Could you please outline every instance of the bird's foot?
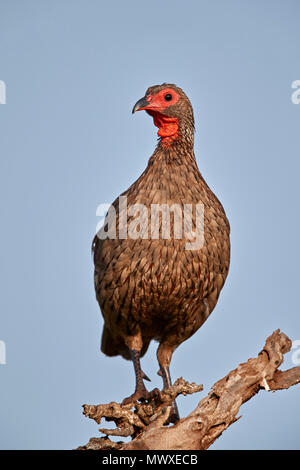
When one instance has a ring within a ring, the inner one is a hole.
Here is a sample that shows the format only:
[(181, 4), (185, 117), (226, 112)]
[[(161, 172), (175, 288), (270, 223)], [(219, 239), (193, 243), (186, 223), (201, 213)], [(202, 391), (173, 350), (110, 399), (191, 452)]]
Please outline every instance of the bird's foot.
[(176, 410), (172, 405), (172, 410), (168, 419), (166, 423), (167, 424), (174, 424), (180, 420), (180, 417), (176, 406)]
[(142, 388), (144, 389), (139, 389), (135, 391), (135, 393), (130, 396), (126, 398), (122, 401), (122, 405), (124, 405), (138, 401), (138, 400), (142, 402), (147, 400), (149, 401), (160, 393), (160, 391), (156, 388), (149, 392), (148, 392), (146, 388)]
[(170, 424), (176, 424), (180, 419), (179, 413), (178, 410), (176, 403), (177, 402), (173, 402), (171, 406), (172, 408), (170, 411), (169, 417), (168, 418), (164, 424), (166, 426)]
[(140, 401), (144, 401), (148, 399), (149, 393), (146, 389), (141, 389), (137, 390), (130, 396), (126, 398), (122, 401), (122, 405), (124, 405), (140, 400)]

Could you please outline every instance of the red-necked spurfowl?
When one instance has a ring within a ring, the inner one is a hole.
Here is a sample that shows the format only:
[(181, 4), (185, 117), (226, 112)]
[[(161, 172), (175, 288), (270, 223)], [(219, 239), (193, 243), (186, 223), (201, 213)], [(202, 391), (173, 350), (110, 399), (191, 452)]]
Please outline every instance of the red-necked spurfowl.
[[(133, 361), (136, 378), (136, 387), (133, 395), (124, 400), (125, 403), (150, 397), (143, 382), (148, 378), (141, 369), (140, 358), (146, 353), (151, 339), (159, 342), (157, 357), (165, 389), (171, 385), (169, 366), (174, 350), (198, 330), (214, 309), (228, 273), (230, 257), (230, 226), (221, 203), (210, 189), (199, 171), (194, 154), (194, 119), (192, 105), (183, 91), (174, 84), (165, 84), (149, 87), (144, 97), (135, 104), (133, 111), (146, 110), (158, 128), (159, 142), (145, 170), (137, 180), (113, 203), (103, 227), (94, 238), (93, 245), (96, 295), (104, 318), (101, 351), (108, 356), (120, 355)], [(175, 403), (170, 422), (179, 419)]]

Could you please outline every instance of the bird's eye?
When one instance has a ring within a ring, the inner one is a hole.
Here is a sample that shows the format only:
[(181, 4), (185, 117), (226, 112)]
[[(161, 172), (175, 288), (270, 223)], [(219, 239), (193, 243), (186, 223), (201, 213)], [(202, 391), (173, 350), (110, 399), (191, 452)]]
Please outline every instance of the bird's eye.
[(165, 95), (164, 98), (166, 101), (171, 101), (172, 99), (172, 95), (168, 93), (168, 94)]

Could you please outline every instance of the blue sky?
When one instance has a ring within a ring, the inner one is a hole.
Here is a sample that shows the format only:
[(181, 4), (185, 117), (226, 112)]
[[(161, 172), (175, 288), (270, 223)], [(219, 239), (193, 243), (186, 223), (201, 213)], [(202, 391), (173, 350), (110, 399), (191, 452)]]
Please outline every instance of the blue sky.
[[(0, 405), (0, 447), (10, 449), (76, 448), (98, 434), (98, 426), (81, 415), (81, 405), (120, 400), (132, 393), (134, 385), (132, 365), (120, 358), (107, 358), (100, 351), (100, 338), (103, 322), (95, 297), (93, 283), (93, 266), (90, 249), (97, 223), (96, 208), (100, 203), (111, 202), (141, 174), (156, 144), (156, 129), (146, 113), (131, 114), (132, 107), (150, 85), (171, 82), (181, 86), (193, 102), (196, 124), (195, 151), (200, 171), (224, 205), (231, 224), (232, 259), (229, 276), (216, 309), (201, 329), (174, 353), (171, 375), (204, 384), (202, 395), (178, 399), (181, 416), (187, 415), (215, 382), (236, 366), (259, 352), (267, 336), (279, 327), (294, 341), (300, 339), (299, 293), (299, 144), (300, 106), (292, 103), (292, 82), (300, 79), (299, 42), (299, 1), (256, 0), (164, 1), (131, 1), (35, 0), (0, 0), (0, 79), (6, 83), (6, 105), (0, 105), (0, 127), (1, 255), (0, 340), (6, 344), (6, 365), (0, 365), (1, 396)], [(299, 387), (275, 393), (262, 392), (241, 408), (242, 419), (230, 427), (214, 445), (214, 449), (299, 448)], [(153, 343), (141, 364), (155, 386), (161, 386)], [(293, 367), (292, 356), (289, 352), (284, 367)]]

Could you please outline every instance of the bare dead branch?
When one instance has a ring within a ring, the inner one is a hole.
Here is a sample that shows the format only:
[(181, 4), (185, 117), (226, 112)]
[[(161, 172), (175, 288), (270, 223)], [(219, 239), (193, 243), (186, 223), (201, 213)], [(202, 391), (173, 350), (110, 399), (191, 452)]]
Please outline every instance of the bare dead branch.
[[(111, 449), (128, 450), (200, 450), (209, 448), (218, 437), (233, 423), (238, 420), (237, 415), (242, 404), (250, 399), (261, 390), (272, 391), (287, 389), (300, 382), (300, 366), (285, 371), (277, 370), (283, 361), (283, 355), (291, 349), (291, 340), (277, 329), (267, 340), (263, 349), (256, 358), (251, 358), (245, 363), (240, 364), (237, 368), (228, 373), (225, 377), (214, 384), (209, 394), (200, 401), (194, 411), (174, 425), (166, 426), (170, 411), (172, 401), (180, 394), (185, 395), (198, 392), (203, 389), (202, 385), (191, 384), (180, 377), (169, 390), (160, 392), (157, 388), (152, 393), (152, 399), (143, 403), (136, 402), (132, 404), (123, 405), (113, 402), (106, 405), (83, 405), (85, 415), (99, 423), (103, 417), (108, 421), (114, 421), (117, 427), (113, 429), (100, 429), (107, 437), (89, 439), (89, 443), (78, 449), (98, 449), (107, 450)], [(110, 440), (108, 435), (131, 436), (132, 440), (126, 443), (122, 442), (117, 443)]]

